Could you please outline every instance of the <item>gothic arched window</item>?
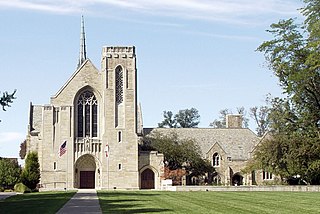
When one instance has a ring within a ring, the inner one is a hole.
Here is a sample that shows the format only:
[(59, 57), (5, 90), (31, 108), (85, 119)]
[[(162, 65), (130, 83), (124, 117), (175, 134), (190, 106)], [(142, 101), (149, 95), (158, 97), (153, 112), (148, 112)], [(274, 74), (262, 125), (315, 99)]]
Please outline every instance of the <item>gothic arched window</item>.
[(220, 165), (220, 157), (218, 153), (214, 153), (213, 158), (213, 162), (212, 162), (214, 167), (219, 167)]
[(78, 131), (78, 137), (97, 137), (98, 119), (98, 103), (96, 98), (94, 94), (90, 91), (86, 91), (79, 95), (77, 106), (77, 113), (78, 125), (77, 123)]
[(123, 101), (123, 71), (121, 67), (122, 66), (118, 66), (115, 71), (116, 72), (115, 77), (115, 86), (116, 96), (115, 94), (116, 98), (115, 97), (117, 105), (118, 104), (121, 104)]

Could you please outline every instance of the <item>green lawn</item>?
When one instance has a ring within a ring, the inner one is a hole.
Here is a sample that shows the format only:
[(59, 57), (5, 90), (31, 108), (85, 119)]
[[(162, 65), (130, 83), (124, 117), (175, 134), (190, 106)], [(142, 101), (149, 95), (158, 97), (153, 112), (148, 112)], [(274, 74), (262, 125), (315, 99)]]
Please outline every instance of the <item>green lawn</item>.
[(56, 213), (76, 192), (41, 192), (39, 193), (31, 193), (16, 195), (8, 198), (4, 200), (0, 200), (0, 214), (4, 213), (8, 214), (15, 213), (22, 213), (26, 214), (29, 213), (35, 214), (42, 213), (40, 214), (49, 213)]
[(158, 212), (163, 213), (235, 213), (271, 213), (275, 214), (282, 213), (302, 213), (300, 214), (320, 213), (320, 193), (314, 192), (211, 192), (170, 192), (148, 191), (99, 191), (98, 194), (100, 201), (101, 208), (104, 213), (154, 213)]

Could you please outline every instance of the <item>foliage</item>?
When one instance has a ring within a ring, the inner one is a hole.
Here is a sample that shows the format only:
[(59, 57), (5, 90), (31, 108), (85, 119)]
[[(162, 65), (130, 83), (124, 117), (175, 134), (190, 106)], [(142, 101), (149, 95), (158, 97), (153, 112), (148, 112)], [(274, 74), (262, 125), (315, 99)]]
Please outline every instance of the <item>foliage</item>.
[(184, 177), (187, 173), (185, 169), (183, 169), (179, 168), (174, 170), (170, 170), (169, 167), (164, 167), (164, 178), (166, 179), (170, 179), (172, 180), (172, 184), (175, 185), (182, 185), (182, 181), (183, 175)]
[(179, 110), (179, 112), (175, 115), (175, 119), (176, 119), (178, 126), (176, 127), (181, 128), (192, 128), (197, 127), (200, 122), (200, 116), (197, 109), (193, 108), (189, 109)]
[(2, 110), (5, 111), (6, 111), (5, 107), (10, 107), (10, 104), (14, 101), (12, 100), (17, 98), (15, 97), (14, 96), (16, 92), (16, 90), (13, 90), (15, 91), (11, 94), (7, 93), (9, 92), (4, 92), (2, 96), (1, 98), (0, 96), (0, 105), (2, 106)]
[(167, 135), (162, 135), (157, 132), (152, 135), (145, 138), (144, 140), (144, 144), (147, 144), (150, 150), (156, 150), (164, 154), (165, 167), (167, 167), (171, 170), (181, 169), (184, 168), (190, 176), (194, 176), (203, 175), (208, 172), (213, 172), (213, 168), (210, 163), (203, 159), (201, 154), (200, 147), (195, 143), (193, 139), (179, 139), (176, 133), (172, 132)]
[(158, 123), (158, 127), (162, 128), (165, 127), (172, 128), (176, 128), (177, 124), (176, 120), (173, 115), (172, 111), (164, 111), (163, 114), (164, 120), (160, 123)]
[(32, 214), (37, 213), (46, 214), (53, 213), (57, 213), (64, 204), (71, 199), (71, 197), (76, 193), (73, 191), (62, 191), (60, 192), (39, 192), (27, 194), (18, 194), (5, 199), (6, 200), (0, 200), (0, 213), (19, 213), (28, 214), (28, 213)]
[(265, 192), (224, 191), (205, 191), (178, 191), (174, 192), (170, 191), (98, 191), (98, 195), (101, 207), (103, 213), (226, 213), (231, 214), (248, 213), (252, 214), (271, 213), (291, 214), (292, 213), (319, 213), (320, 207), (318, 192), (279, 192), (275, 191)]
[(227, 109), (222, 109), (221, 111), (220, 109), (219, 115), (220, 113), (219, 119), (216, 119), (211, 123), (208, 125), (214, 128), (226, 128), (226, 117), (228, 114), (232, 114), (231, 110)]
[(175, 128), (192, 128), (197, 127), (200, 122), (200, 116), (197, 109), (193, 108), (189, 109), (187, 109), (181, 110), (173, 116), (173, 113), (170, 111), (165, 111), (163, 112), (164, 120), (160, 123), (158, 123), (158, 127), (164, 128), (162, 127)]
[(14, 185), (14, 190), (15, 192), (26, 193), (30, 193), (31, 191), (29, 188), (22, 183), (18, 183)]
[(27, 141), (25, 140), (20, 144), (20, 148), (19, 155), (21, 159), (24, 159), (26, 155), (26, 151), (27, 147), (26, 149), (27, 144), (26, 146)]
[(258, 47), (258, 51), (263, 52), (265, 56), (270, 68), (278, 79), (286, 98), (273, 98), (271, 101), (271, 106), (269, 114), (270, 130), (273, 137), (262, 144), (256, 152), (255, 158), (256, 164), (263, 168), (267, 168), (272, 173), (281, 175), (285, 179), (290, 179), (293, 177), (299, 177), (304, 181), (310, 184), (320, 184), (320, 148), (319, 129), (316, 124), (320, 121), (320, 51), (320, 21), (319, 17), (320, 11), (320, 4), (319, 0), (305, 0), (306, 5), (302, 10), (302, 14), (307, 18), (303, 24), (296, 24), (295, 19), (281, 20), (277, 23), (271, 25), (269, 32), (273, 35), (274, 39), (265, 42)]
[(36, 152), (29, 152), (25, 161), (25, 166), (23, 170), (21, 175), (21, 179), (22, 183), (32, 190), (34, 190), (39, 182), (40, 180), (40, 166), (38, 160), (38, 156)]
[(5, 188), (13, 188), (14, 185), (18, 182), (19, 182), (20, 177), (21, 169), (17, 162), (11, 159), (3, 158), (1, 159), (0, 157), (0, 186), (4, 187)]
[(269, 112), (270, 108), (267, 106), (262, 106), (258, 107), (257, 106), (250, 108), (249, 114), (251, 118), (253, 118), (257, 126), (256, 131), (257, 135), (260, 137), (264, 135), (268, 130), (269, 124), (270, 124), (269, 119)]

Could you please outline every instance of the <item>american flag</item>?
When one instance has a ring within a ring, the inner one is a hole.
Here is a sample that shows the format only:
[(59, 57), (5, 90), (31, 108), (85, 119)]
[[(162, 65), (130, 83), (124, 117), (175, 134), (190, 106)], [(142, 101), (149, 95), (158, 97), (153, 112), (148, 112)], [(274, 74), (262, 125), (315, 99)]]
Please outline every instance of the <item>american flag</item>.
[(60, 145), (59, 152), (59, 157), (60, 157), (64, 154), (65, 154), (67, 150), (66, 146), (67, 144), (66, 145), (67, 141), (65, 141)]

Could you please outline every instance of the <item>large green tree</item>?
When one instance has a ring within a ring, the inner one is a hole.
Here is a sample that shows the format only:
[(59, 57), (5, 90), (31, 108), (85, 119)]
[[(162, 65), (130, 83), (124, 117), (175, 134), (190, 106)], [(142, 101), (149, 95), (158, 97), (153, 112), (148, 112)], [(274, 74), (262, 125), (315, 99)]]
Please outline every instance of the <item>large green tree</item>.
[(209, 161), (203, 159), (200, 148), (193, 139), (179, 139), (176, 133), (174, 131), (165, 135), (158, 132), (152, 134), (144, 139), (144, 148), (147, 150), (156, 150), (164, 154), (164, 159), (165, 167), (167, 167), (171, 170), (181, 169), (184, 168), (188, 173), (190, 175), (194, 176), (205, 175), (205, 173), (210, 173), (214, 171), (214, 170)]
[(5, 158), (0, 158), (0, 186), (4, 187), (5, 188), (13, 188), (14, 185), (19, 182), (20, 178), (21, 169), (17, 162), (13, 159)]
[(21, 179), (22, 183), (32, 190), (34, 190), (39, 182), (40, 180), (40, 167), (38, 159), (38, 156), (36, 152), (29, 152), (25, 161), (25, 166), (23, 170), (21, 175)]
[(200, 122), (200, 116), (198, 110), (194, 108), (190, 108), (192, 109), (187, 109), (179, 110), (179, 112), (174, 115), (173, 114), (171, 111), (164, 111), (163, 114), (164, 118), (162, 122), (158, 123), (158, 127), (164, 128), (162, 127), (173, 128), (193, 128), (197, 127)]
[(316, 126), (320, 120), (320, 0), (305, 0), (305, 6), (301, 11), (305, 18), (304, 23), (296, 23), (296, 19), (281, 20), (277, 23), (271, 25), (271, 29), (267, 31), (272, 34), (273, 39), (265, 42), (258, 48), (265, 56), (270, 68), (278, 79), (281, 86), (286, 97), (282, 98), (275, 98), (271, 100), (271, 107), (268, 118), (270, 123), (270, 128), (272, 137), (265, 141), (257, 150), (255, 157), (255, 165), (265, 168), (275, 173), (280, 175), (285, 179), (290, 179), (294, 177), (299, 177), (304, 181), (311, 184), (320, 184), (320, 150), (319, 127)]

